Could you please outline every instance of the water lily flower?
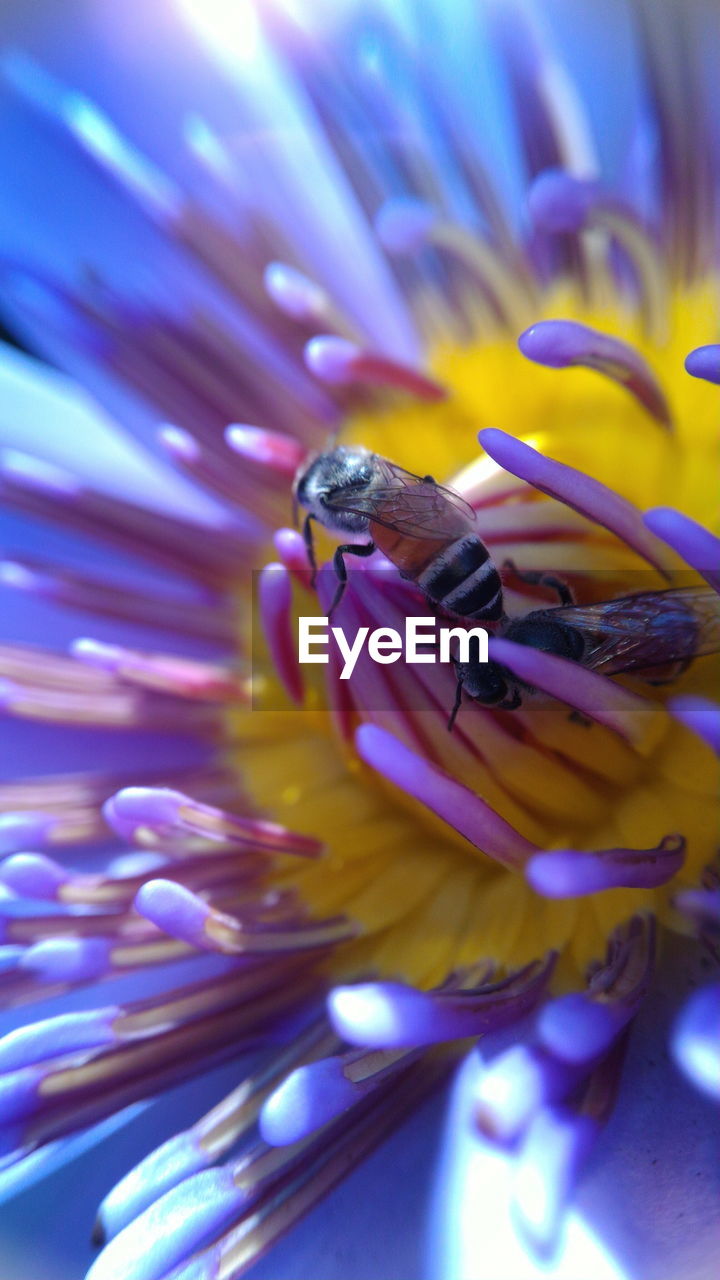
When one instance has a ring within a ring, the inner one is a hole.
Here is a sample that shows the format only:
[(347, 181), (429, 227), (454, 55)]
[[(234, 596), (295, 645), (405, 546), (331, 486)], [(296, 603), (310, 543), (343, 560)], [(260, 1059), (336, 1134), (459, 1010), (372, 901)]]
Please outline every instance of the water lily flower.
[[(95, 1229), (88, 1280), (236, 1280), (241, 1276), (464, 1280), (709, 1274), (719, 1226), (711, 1166), (720, 1082), (718, 823), (720, 548), (715, 507), (719, 378), (717, 6), (635, 0), (599, 7), (493, 0), (130, 0), (121, 6), (9, 3), (0, 22), (6, 189), (0, 197), (0, 307), (11, 345), (0, 350), (3, 633), (0, 696), (11, 763), (0, 783), (0, 1191), (7, 1203), (9, 1276), (43, 1241), (22, 1229), (21, 1194), (48, 1179), (47, 1231)], [(490, 573), (498, 584), (486, 668), (503, 692), (481, 698), (460, 664), (387, 662), (359, 649), (349, 678), (332, 639), (324, 666), (298, 662), (297, 618), (328, 617), (348, 635), (404, 627), (435, 604), (456, 625)], [(386, 556), (351, 533), (349, 584), (336, 608), (339, 539), (293, 525), (293, 505), (309, 506), (297, 476), (338, 445), (391, 461), (436, 539), (401, 521), (393, 494), (369, 509)], [(471, 525), (469, 541), (438, 526), (446, 502)], [(392, 540), (420, 542), (411, 574)], [(64, 1275), (57, 1249), (42, 1274)], [(446, 1120), (437, 1103), (454, 1080)]]

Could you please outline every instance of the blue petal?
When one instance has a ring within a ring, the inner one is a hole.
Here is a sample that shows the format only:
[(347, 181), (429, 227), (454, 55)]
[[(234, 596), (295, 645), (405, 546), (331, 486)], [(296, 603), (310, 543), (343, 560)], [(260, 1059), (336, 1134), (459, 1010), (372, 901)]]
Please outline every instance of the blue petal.
[(646, 1280), (650, 1276), (705, 1276), (709, 1258), (717, 1254), (720, 1177), (717, 1164), (718, 1126), (716, 1107), (692, 1090), (668, 1059), (667, 1044), (674, 1018), (698, 972), (697, 948), (687, 940), (674, 940), (654, 987), (634, 1026), (617, 1106), (581, 1181), (559, 1256), (549, 1265), (535, 1262), (518, 1242), (509, 1213), (512, 1168), (509, 1156), (489, 1147), (474, 1134), (471, 1108), (480, 1070), (480, 1058), (472, 1053), (457, 1075), (447, 1124), (444, 1153), (436, 1176), (428, 1280), (589, 1280)]

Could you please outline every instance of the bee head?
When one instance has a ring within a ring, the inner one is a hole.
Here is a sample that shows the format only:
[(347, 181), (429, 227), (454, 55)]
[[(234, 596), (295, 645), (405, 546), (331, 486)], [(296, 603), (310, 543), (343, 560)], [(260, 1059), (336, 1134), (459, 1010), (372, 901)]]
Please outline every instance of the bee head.
[[(471, 651), (471, 660), (465, 664), (454, 659), (457, 676), (462, 682), (463, 688), (470, 697), (484, 705), (491, 706), (501, 703), (510, 695), (510, 689), (506, 671), (495, 661), (481, 662), (477, 659), (473, 660)], [(474, 641), (471, 637), (470, 646)]]
[(328, 527), (351, 532), (360, 532), (367, 528), (368, 520), (366, 516), (327, 508), (327, 499), (332, 494), (336, 499), (346, 493), (350, 504), (353, 492), (359, 492), (372, 482), (374, 471), (372, 453), (361, 447), (339, 446), (334, 450), (316, 455), (298, 474), (294, 488), (295, 502), (306, 509), (321, 523)]

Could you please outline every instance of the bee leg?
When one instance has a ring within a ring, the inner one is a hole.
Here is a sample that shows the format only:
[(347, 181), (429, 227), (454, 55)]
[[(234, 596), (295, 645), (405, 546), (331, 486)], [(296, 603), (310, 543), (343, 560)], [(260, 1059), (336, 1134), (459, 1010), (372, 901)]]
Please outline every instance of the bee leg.
[(339, 546), (336, 550), (333, 557), (333, 565), (338, 581), (338, 586), (327, 617), (331, 617), (341, 600), (347, 585), (347, 567), (344, 560), (344, 555), (349, 554), (361, 557), (367, 557), (373, 554), (375, 550), (375, 545), (372, 541), (366, 544), (347, 544)]
[(308, 514), (303, 523), (302, 534), (311, 569), (311, 588), (315, 587), (317, 575), (317, 567), (311, 523), (315, 518), (312, 514)]
[(454, 703), (447, 722), (447, 731), (452, 732), (458, 714), (461, 706), (462, 700), (463, 681), (461, 677), (458, 677), (456, 687)]
[(573, 594), (567, 584), (553, 575), (547, 574), (542, 574), (539, 580), (540, 585), (547, 586), (555, 590), (558, 596), (561, 605), (570, 606), (575, 603)]
[(568, 586), (560, 579), (543, 571), (520, 571), (512, 559), (508, 559), (503, 562), (502, 568), (511, 571), (519, 580), (531, 585), (540, 585), (549, 587), (555, 590), (562, 605), (574, 605), (574, 598)]

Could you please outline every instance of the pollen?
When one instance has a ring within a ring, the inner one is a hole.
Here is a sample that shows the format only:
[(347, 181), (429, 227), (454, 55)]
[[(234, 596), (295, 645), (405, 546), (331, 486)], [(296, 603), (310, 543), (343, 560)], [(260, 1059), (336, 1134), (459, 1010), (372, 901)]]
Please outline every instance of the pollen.
[[(553, 698), (531, 697), (516, 711), (498, 711), (465, 702), (454, 734), (445, 728), (452, 682), (413, 688), (413, 669), (388, 668), (396, 687), (388, 703), (357, 695), (344, 718), (321, 709), (315, 672), (304, 705), (276, 711), (233, 709), (230, 730), (234, 763), (257, 808), (274, 819), (324, 842), (326, 855), (317, 863), (278, 871), (279, 883), (296, 888), (312, 916), (348, 915), (359, 927), (358, 937), (332, 956), (333, 977), (371, 972), (428, 988), (483, 958), (510, 971), (550, 952), (559, 953), (556, 983), (572, 985), (603, 954), (611, 931), (636, 913), (651, 912), (672, 929), (686, 928), (672, 904), (678, 892), (696, 883), (718, 845), (718, 765), (711, 750), (663, 710), (669, 694), (707, 692), (719, 675), (715, 657), (701, 657), (664, 685), (619, 676), (610, 687), (635, 692), (638, 702), (619, 708), (612, 723), (589, 722)], [(527, 319), (527, 330), (558, 321), (589, 334), (587, 362), (549, 368), (524, 353), (516, 335), (498, 327), (478, 340), (441, 340), (431, 350), (427, 372), (447, 391), (444, 399), (383, 398), (347, 418), (341, 442), (362, 444), (412, 471), (457, 488), (477, 506), (480, 532), (498, 563), (563, 575), (577, 596), (596, 601), (669, 586), (667, 580), (614, 532), (567, 504), (514, 479), (480, 449), (477, 432), (494, 426), (607, 487), (639, 509), (669, 503), (703, 523), (711, 522), (708, 469), (716, 466), (716, 408), (710, 388), (684, 371), (684, 356), (716, 331), (711, 283), (670, 291), (659, 331), (650, 336), (638, 315), (618, 298), (592, 308), (567, 289), (551, 292)], [(658, 863), (664, 839), (675, 833), (685, 843), (676, 873), (654, 886), (652, 874), (639, 887), (609, 887), (556, 900), (534, 890), (522, 856), (514, 866), (498, 858), (492, 824), (473, 814), (477, 802), (517, 833), (519, 847), (583, 852), (643, 850)], [(386, 731), (456, 787), (434, 804), (359, 752), (357, 729), (362, 723)], [(374, 599), (369, 584), (356, 608), (382, 626), (391, 587)], [(553, 603), (512, 583), (510, 612)], [(293, 614), (323, 613), (310, 590), (294, 589)], [(700, 581), (677, 563), (675, 582)]]

